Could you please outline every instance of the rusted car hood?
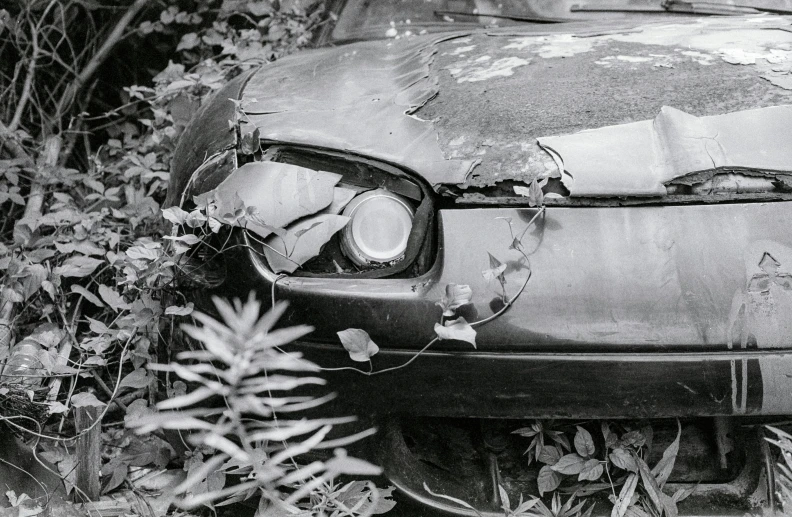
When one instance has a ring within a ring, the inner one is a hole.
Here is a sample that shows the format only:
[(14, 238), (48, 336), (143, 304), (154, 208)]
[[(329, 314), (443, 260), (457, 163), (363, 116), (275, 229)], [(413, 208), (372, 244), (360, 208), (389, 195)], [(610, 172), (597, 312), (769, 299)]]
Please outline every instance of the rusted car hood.
[(555, 28), (566, 32), (539, 34), (515, 30), (436, 35), (357, 43), (296, 54), (260, 70), (249, 82), (243, 94), (243, 105), (249, 116), (248, 132), (259, 126), (262, 138), (346, 150), (399, 164), (426, 178), (432, 185), (486, 186), (508, 179), (526, 181), (558, 172), (557, 163), (537, 144), (537, 138), (651, 119), (665, 106), (699, 117), (791, 103), (792, 32), (789, 18), (777, 16), (706, 18), (612, 30), (577, 24)]

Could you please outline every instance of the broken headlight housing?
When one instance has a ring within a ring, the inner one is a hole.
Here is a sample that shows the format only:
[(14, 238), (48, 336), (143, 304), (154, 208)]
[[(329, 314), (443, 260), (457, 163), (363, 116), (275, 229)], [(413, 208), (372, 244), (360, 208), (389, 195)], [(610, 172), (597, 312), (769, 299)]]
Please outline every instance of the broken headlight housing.
[[(265, 144), (260, 160), (291, 164), (307, 169), (338, 174), (342, 176), (337, 186), (352, 195), (339, 214), (349, 218), (349, 222), (324, 245), (320, 253), (290, 274), (295, 276), (376, 278), (383, 277), (412, 277), (421, 275), (431, 267), (435, 257), (435, 223), (432, 191), (428, 186), (399, 169), (378, 161), (336, 152), (302, 147)], [(248, 239), (255, 261), (271, 270), (278, 272), (267, 260), (266, 256), (273, 253), (266, 249), (268, 243)], [(300, 220), (289, 227), (299, 226)], [(262, 253), (255, 253), (257, 247)]]
[(381, 264), (395, 262), (404, 258), (413, 224), (414, 210), (408, 200), (385, 189), (376, 189), (356, 196), (344, 209), (343, 215), (349, 217), (350, 221), (342, 231), (340, 242), (341, 249), (348, 258), (359, 267), (365, 267), (372, 264)]

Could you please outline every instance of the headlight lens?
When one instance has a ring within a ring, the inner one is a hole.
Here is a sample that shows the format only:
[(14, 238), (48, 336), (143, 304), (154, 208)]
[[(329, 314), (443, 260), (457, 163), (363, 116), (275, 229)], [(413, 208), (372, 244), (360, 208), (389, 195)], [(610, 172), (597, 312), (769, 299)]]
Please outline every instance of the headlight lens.
[(413, 222), (414, 212), (409, 203), (405, 198), (383, 189), (377, 189), (360, 195), (353, 199), (342, 214), (351, 218), (345, 229), (340, 243), (344, 252), (356, 265), (365, 266), (375, 263), (386, 263), (396, 261), (404, 256)]

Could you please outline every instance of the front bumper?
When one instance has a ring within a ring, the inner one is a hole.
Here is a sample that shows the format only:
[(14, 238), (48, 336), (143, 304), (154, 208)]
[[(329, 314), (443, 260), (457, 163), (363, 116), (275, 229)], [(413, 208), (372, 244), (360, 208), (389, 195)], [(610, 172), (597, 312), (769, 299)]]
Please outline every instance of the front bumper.
[[(379, 413), (456, 417), (497, 418), (652, 418), (751, 415), (792, 415), (792, 352), (780, 351), (683, 352), (667, 353), (532, 353), (434, 352), (429, 349), (404, 368), (372, 376), (352, 371), (326, 371), (324, 375), (341, 400), (358, 414)], [(306, 358), (325, 368), (350, 366), (348, 354), (340, 344), (293, 343), (288, 349), (302, 351)], [(403, 365), (416, 354), (411, 350), (398, 351), (381, 349), (373, 359), (377, 370)]]

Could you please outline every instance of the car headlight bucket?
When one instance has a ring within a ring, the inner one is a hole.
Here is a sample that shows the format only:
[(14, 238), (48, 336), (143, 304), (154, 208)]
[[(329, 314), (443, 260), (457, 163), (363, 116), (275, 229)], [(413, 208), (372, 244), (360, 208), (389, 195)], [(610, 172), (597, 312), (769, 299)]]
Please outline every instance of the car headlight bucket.
[(389, 263), (403, 258), (406, 250), (413, 223), (414, 210), (405, 198), (384, 189), (376, 189), (357, 196), (346, 207), (342, 215), (352, 218), (344, 229), (341, 240), (341, 246), (344, 252), (351, 261), (360, 266), (369, 266), (373, 263)]

